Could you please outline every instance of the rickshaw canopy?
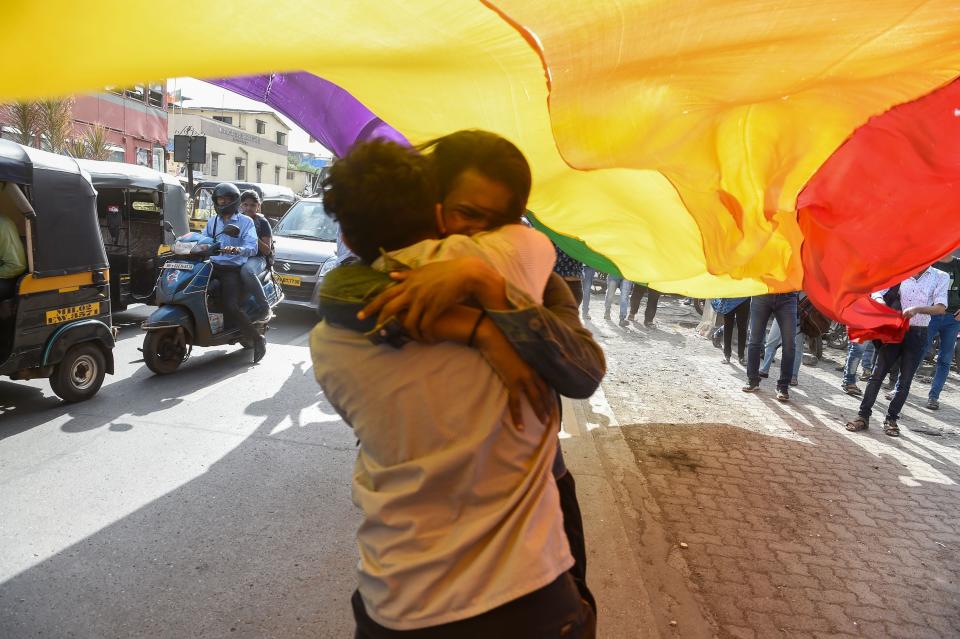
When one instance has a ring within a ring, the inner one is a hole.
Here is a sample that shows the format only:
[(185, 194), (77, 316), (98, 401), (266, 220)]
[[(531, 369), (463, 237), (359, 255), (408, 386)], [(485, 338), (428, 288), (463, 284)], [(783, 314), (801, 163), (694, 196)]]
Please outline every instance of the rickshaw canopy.
[(0, 139), (0, 181), (6, 181), (29, 187), (28, 196), (33, 209), (32, 222), (32, 246), (35, 277), (55, 276), (108, 268), (109, 264), (100, 232), (96, 209), (96, 192), (88, 174), (80, 168), (76, 160)]

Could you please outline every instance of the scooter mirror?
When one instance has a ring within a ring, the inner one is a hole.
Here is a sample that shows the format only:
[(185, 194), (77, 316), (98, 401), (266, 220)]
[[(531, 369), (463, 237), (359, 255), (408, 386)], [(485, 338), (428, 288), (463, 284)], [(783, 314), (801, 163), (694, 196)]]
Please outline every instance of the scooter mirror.
[(226, 225), (223, 232), (229, 237), (236, 238), (240, 236), (240, 228), (236, 225), (230, 224)]

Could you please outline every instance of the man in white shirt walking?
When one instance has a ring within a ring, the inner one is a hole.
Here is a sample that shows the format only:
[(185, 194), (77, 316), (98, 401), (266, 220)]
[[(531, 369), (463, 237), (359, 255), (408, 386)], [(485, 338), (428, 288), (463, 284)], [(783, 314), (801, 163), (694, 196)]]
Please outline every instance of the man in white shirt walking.
[[(846, 429), (852, 432), (864, 430), (868, 427), (870, 416), (884, 379), (895, 365), (900, 369), (900, 379), (896, 393), (890, 403), (884, 424), (884, 432), (889, 436), (899, 436), (898, 419), (909, 392), (910, 386), (927, 342), (927, 330), (931, 316), (943, 315), (948, 303), (949, 276), (935, 269), (927, 268), (899, 284), (899, 305), (905, 318), (909, 319), (910, 326), (901, 343), (885, 344), (879, 349), (875, 365), (863, 397), (857, 417), (846, 425)], [(874, 294), (879, 302), (885, 296), (889, 301), (888, 289)]]

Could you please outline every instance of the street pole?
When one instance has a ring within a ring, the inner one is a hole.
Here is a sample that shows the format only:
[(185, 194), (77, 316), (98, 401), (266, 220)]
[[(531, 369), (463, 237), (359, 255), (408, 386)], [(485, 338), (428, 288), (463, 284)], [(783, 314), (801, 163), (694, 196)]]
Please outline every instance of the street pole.
[(192, 166), (191, 147), (193, 142), (194, 136), (189, 136), (187, 148), (187, 168), (188, 190), (188, 198), (190, 202), (191, 216), (193, 207), (194, 193), (193, 170)]

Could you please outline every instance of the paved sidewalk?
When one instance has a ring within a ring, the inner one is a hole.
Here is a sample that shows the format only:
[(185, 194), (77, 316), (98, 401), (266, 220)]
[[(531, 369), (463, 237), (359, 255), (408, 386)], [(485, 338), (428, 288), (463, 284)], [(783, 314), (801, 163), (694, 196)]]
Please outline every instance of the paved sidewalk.
[[(636, 513), (635, 527), (626, 522), (654, 613), (648, 621), (664, 637), (960, 637), (960, 435), (960, 397), (954, 373), (941, 399), (943, 409), (935, 413), (922, 408), (926, 389), (917, 384), (901, 423), (903, 438), (888, 438), (875, 426), (866, 433), (847, 433), (842, 426), (855, 412), (859, 401), (841, 393), (833, 361), (803, 367), (790, 404), (776, 403), (769, 380), (759, 395), (743, 395), (744, 370), (720, 363), (720, 352), (694, 334), (684, 308), (668, 299), (657, 329), (623, 328), (602, 320), (590, 325), (606, 350), (610, 371), (603, 384), (604, 400), (579, 403), (592, 438), (603, 455), (614, 457), (624, 438), (632, 452), (633, 469), (621, 469), (621, 511)], [(588, 546), (604, 544), (588, 528)]]

